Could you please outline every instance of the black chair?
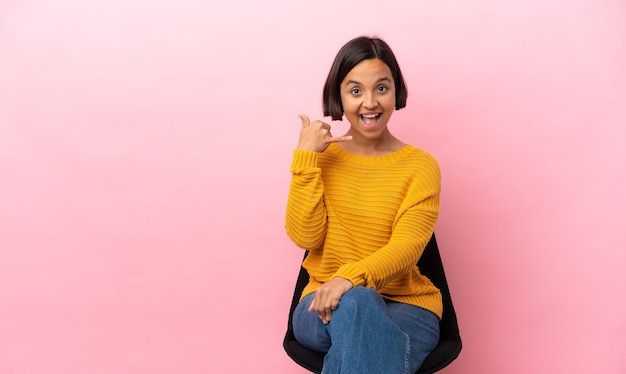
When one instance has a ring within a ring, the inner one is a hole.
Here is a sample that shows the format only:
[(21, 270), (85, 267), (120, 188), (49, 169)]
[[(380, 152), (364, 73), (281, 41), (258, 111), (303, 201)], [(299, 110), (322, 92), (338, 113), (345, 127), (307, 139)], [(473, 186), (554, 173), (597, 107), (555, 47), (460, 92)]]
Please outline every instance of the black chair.
[[(417, 263), (422, 274), (428, 277), (441, 292), (443, 300), (443, 314), (440, 323), (440, 339), (437, 346), (426, 359), (416, 374), (431, 374), (447, 366), (458, 357), (462, 347), (457, 320), (450, 294), (435, 236), (433, 234), (420, 259)], [(301, 267), (294, 292), (290, 310), (287, 331), (283, 342), (283, 346), (287, 354), (299, 365), (315, 373), (321, 373), (324, 355), (315, 351), (310, 350), (299, 344), (295, 338), (293, 331), (292, 320), (294, 310), (298, 303), (303, 289), (308, 282), (309, 276), (305, 268)]]

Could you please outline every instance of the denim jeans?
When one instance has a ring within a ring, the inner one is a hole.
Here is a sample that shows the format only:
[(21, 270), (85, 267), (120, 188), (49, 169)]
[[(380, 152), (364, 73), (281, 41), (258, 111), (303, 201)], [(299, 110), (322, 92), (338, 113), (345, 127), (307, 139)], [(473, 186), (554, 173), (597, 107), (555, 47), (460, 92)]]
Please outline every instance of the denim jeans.
[(426, 357), (437, 345), (439, 338), (439, 320), (434, 313), (416, 306), (384, 300), (375, 290), (359, 286), (350, 290), (343, 295), (337, 308), (333, 313), (331, 321), (324, 325), (316, 313), (307, 310), (315, 294), (308, 294), (295, 309), (293, 319), (294, 334), (299, 343), (310, 349), (326, 354), (322, 374), (409, 374), (417, 371)]

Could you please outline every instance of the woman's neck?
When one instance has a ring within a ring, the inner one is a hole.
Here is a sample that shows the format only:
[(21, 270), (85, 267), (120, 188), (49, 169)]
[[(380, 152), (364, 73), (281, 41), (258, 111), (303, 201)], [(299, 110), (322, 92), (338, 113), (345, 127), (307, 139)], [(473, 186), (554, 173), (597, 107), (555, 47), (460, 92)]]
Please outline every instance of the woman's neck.
[(406, 145), (389, 132), (388, 131), (373, 139), (368, 138), (349, 132), (345, 135), (352, 135), (353, 139), (349, 141), (336, 143), (337, 145), (346, 151), (361, 156), (383, 156), (399, 150)]

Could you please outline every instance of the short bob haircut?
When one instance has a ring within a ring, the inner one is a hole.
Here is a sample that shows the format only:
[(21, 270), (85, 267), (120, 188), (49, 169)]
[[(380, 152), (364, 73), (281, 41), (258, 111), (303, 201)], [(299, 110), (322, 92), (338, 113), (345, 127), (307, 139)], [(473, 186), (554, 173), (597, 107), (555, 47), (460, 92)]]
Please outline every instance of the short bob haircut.
[(344, 112), (341, 99), (340, 86), (346, 75), (358, 64), (364, 60), (373, 59), (377, 58), (383, 61), (391, 70), (395, 86), (395, 109), (397, 110), (405, 107), (408, 94), (405, 82), (396, 59), (390, 47), (383, 40), (373, 37), (362, 36), (351, 40), (340, 49), (333, 63), (323, 89), (323, 104), (324, 116), (331, 116), (333, 120), (341, 120)]

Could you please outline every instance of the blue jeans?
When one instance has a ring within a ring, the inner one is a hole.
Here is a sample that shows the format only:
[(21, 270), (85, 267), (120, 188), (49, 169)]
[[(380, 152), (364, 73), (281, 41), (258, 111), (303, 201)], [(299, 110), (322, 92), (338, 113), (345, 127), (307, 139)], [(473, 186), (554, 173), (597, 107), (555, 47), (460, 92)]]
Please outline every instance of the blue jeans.
[(439, 338), (439, 320), (435, 314), (427, 310), (414, 306), (397, 302), (385, 301), (375, 290), (359, 286), (350, 290), (343, 295), (337, 308), (333, 313), (331, 321), (324, 325), (316, 313), (307, 310), (315, 294), (308, 294), (295, 309), (293, 319), (294, 334), (299, 343), (308, 348), (325, 354), (322, 374), (409, 374), (417, 371), (426, 357), (437, 345)]

